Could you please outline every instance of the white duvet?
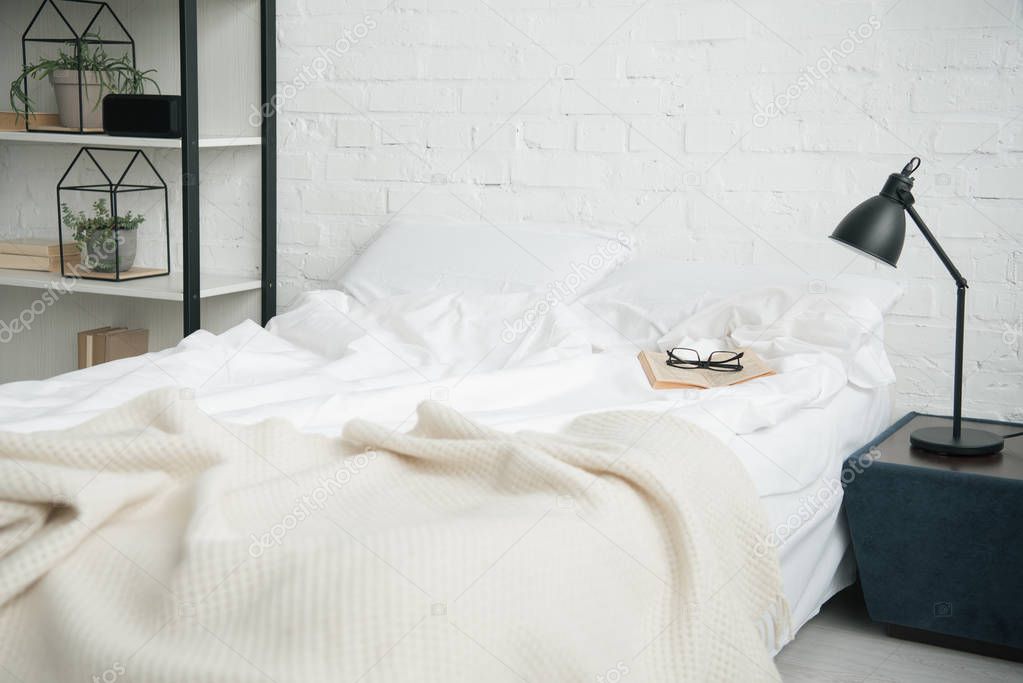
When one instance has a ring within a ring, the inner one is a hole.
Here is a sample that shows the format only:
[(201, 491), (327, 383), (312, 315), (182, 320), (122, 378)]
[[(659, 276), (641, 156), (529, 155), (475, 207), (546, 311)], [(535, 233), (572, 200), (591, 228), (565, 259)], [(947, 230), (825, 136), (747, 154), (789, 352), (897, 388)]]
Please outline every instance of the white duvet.
[[(221, 335), (197, 332), (172, 349), (98, 366), (39, 382), (21, 382), (0, 386), (0, 430), (29, 431), (68, 427), (151, 389), (163, 386), (192, 387), (204, 412), (246, 424), (271, 416), (287, 418), (305, 431), (336, 435), (346, 418), (360, 417), (396, 427), (410, 426), (416, 406), (425, 399), (441, 401), (480, 423), (506, 428), (557, 429), (576, 416), (597, 410), (631, 408), (669, 412), (706, 428), (734, 448), (804, 409), (823, 408), (849, 385), (867, 394), (895, 380), (882, 346), (882, 315), (867, 299), (841, 293), (813, 294), (799, 288), (770, 288), (739, 293), (704, 307), (665, 335), (647, 323), (647, 339), (637, 340), (635, 330), (642, 326), (625, 304), (609, 308), (588, 300), (546, 307), (533, 295), (418, 294), (389, 297), (366, 306), (335, 290), (307, 293), (293, 310), (275, 318), (265, 330), (248, 321)], [(636, 363), (637, 344), (649, 345), (659, 336), (662, 347), (679, 343), (707, 350), (744, 344), (768, 359), (779, 374), (734, 387), (715, 390), (653, 391)], [(735, 448), (752, 473), (761, 496), (799, 490), (819, 478), (829, 459), (802, 448), (789, 448), (766, 460), (757, 449)], [(530, 323), (522, 334), (508, 332), (525, 319)]]

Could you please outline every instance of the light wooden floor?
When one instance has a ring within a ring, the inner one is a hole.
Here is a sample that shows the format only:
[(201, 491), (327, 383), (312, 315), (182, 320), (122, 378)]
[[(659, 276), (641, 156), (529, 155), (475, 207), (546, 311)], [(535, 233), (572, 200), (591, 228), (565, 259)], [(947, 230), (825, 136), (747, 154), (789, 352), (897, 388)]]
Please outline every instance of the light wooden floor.
[(887, 637), (882, 626), (870, 622), (858, 591), (855, 587), (839, 594), (823, 607), (821, 613), (802, 628), (794, 641), (787, 645), (775, 660), (785, 682), (844, 683), (859, 682), (936, 683), (953, 682), (1023, 682), (1023, 664), (910, 642)]

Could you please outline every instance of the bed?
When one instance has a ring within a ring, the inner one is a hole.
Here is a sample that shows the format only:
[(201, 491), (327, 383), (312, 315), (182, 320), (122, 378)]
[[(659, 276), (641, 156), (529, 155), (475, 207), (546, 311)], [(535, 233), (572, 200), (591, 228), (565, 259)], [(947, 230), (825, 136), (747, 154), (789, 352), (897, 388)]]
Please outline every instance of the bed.
[[(700, 427), (727, 447), (743, 466), (759, 497), (769, 532), (756, 552), (777, 554), (792, 624), (785, 633), (771, 634), (772, 620), (765, 613), (761, 627), (774, 654), (832, 595), (855, 580), (838, 484), (844, 457), (890, 424), (893, 374), (883, 348), (883, 317), (900, 295), (899, 287), (883, 280), (845, 275), (826, 279), (787, 269), (685, 263), (634, 255), (627, 237), (552, 230), (549, 226), (462, 226), (418, 221), (392, 225), (343, 277), (337, 290), (309, 292), (265, 329), (247, 322), (217, 337), (200, 331), (175, 348), (39, 381), (0, 386), (0, 431), (27, 435), (79, 426), (105, 411), (164, 387), (191, 393), (202, 412), (226, 424), (253, 425), (270, 418), (285, 418), (303, 433), (337, 437), (350, 418), (360, 417), (399, 434), (413, 425), (418, 404), (429, 400), (500, 432), (559, 431), (582, 416), (622, 410), (669, 416)], [(635, 361), (637, 349), (677, 344), (711, 351), (725, 344), (755, 348), (779, 374), (732, 388), (706, 391), (653, 391)], [(4, 653), (10, 673), (24, 674), (32, 658)], [(18, 604), (48, 605), (44, 578), (30, 588), (41, 596)], [(594, 675), (624, 675), (618, 659)], [(95, 674), (113, 665), (95, 663)]]

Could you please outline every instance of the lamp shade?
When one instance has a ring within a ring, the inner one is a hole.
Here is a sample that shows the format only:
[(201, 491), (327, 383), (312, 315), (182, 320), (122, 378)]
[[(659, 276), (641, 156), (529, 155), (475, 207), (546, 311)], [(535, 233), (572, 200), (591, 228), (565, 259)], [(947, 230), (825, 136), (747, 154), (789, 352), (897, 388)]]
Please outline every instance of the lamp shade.
[(896, 266), (903, 247), (905, 236), (905, 207), (901, 203), (881, 194), (860, 203), (841, 221), (829, 237), (892, 266)]

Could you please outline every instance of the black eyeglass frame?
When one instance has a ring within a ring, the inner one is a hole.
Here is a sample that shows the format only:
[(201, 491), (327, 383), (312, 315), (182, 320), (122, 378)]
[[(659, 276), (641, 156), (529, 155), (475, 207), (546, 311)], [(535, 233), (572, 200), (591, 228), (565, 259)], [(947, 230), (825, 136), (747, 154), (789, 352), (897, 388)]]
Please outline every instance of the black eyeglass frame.
[[(739, 360), (744, 356), (744, 352), (722, 351), (712, 351), (707, 360), (703, 360), (697, 350), (686, 347), (675, 347), (667, 351), (666, 364), (671, 367), (687, 369), (705, 369), (720, 372), (740, 372), (743, 368)], [(696, 360), (689, 360), (680, 358), (674, 353), (678, 351), (689, 351), (695, 356)], [(717, 361), (712, 359), (714, 355), (721, 353), (731, 354), (728, 359)]]

